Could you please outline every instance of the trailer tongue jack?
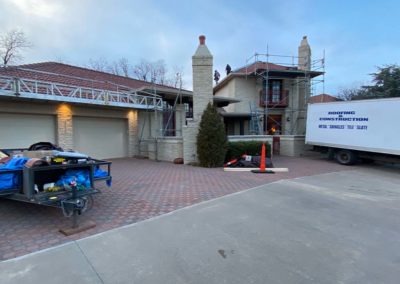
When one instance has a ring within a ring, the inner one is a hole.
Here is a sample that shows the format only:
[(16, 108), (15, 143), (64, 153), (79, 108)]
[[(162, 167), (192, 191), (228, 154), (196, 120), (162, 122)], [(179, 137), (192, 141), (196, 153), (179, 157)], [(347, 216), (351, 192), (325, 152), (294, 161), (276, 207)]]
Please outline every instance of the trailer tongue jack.
[(67, 236), (75, 234), (92, 228), (97, 225), (92, 221), (86, 221), (81, 224), (78, 224), (78, 216), (82, 213), (88, 209), (89, 204), (92, 200), (92, 196), (85, 197), (79, 198), (77, 192), (77, 185), (76, 181), (71, 181), (70, 185), (72, 190), (72, 198), (67, 200), (62, 201), (62, 208), (63, 212), (66, 217), (71, 217), (72, 223), (71, 227), (69, 228), (60, 229), (59, 231), (63, 234)]

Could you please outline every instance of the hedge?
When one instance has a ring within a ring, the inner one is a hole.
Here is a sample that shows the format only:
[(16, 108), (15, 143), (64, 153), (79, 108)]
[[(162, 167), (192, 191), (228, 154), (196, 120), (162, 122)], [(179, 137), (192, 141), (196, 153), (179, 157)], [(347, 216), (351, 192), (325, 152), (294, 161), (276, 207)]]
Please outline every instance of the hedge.
[(244, 154), (257, 156), (261, 155), (261, 151), (262, 145), (264, 142), (266, 146), (266, 155), (267, 157), (271, 157), (271, 146), (268, 142), (258, 141), (240, 141), (238, 142), (228, 142), (227, 147), (227, 152), (225, 158), (225, 162), (226, 162), (239, 157)]

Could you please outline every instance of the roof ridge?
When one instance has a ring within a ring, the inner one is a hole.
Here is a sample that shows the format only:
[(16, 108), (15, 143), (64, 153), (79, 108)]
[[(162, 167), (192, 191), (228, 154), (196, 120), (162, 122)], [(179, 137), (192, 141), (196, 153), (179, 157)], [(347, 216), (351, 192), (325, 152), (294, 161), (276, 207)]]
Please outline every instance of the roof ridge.
[[(13, 67), (29, 69), (31, 67), (33, 67), (43, 65), (49, 65), (53, 64), (67, 66), (73, 68), (75, 68), (92, 72), (100, 74), (104, 74), (110, 76), (112, 76), (123, 79), (127, 79), (142, 83), (143, 84), (150, 86), (154, 85), (158, 87), (163, 87), (172, 89), (179, 90), (179, 88), (171, 87), (173, 86), (164, 85), (134, 78), (120, 75), (113, 74), (108, 72), (91, 69), (87, 67), (73, 65), (60, 62), (52, 61), (47, 61), (43, 62), (39, 62), (28, 64), (16, 65)], [(50, 72), (52, 73), (61, 75), (66, 76), (71, 76), (63, 73), (55, 72)], [(97, 81), (99, 80), (86, 78), (84, 79)], [(42, 70), (37, 70), (33, 69), (31, 70), (40, 71), (44, 71)], [(48, 72), (50, 71), (46, 71), (44, 72)]]
[(293, 66), (284, 65), (278, 64), (271, 62), (259, 60), (255, 61), (255, 62), (243, 65), (241, 67), (237, 68), (231, 72), (237, 72), (241, 70), (242, 69), (246, 68), (250, 68), (254, 66), (257, 67), (257, 65), (262, 64), (270, 64), (276, 66), (287, 68), (292, 68)]
[(21, 67), (24, 68), (32, 66), (44, 65), (53, 64), (62, 65), (70, 67), (75, 68), (86, 70), (92, 72), (98, 73), (105, 74), (122, 78), (126, 78), (137, 81), (148, 83), (151, 83), (146, 81), (120, 75), (114, 74), (109, 72), (97, 70), (86, 67), (68, 64), (60, 62), (52, 61), (46, 61), (44, 62), (40, 62), (29, 64), (17, 65), (17, 67)]

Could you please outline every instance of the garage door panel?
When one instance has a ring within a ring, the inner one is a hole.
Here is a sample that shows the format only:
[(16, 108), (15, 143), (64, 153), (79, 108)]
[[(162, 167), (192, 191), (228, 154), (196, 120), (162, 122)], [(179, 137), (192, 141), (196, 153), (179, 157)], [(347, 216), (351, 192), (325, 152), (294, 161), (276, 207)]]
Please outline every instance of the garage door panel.
[(74, 137), (74, 150), (85, 153), (94, 158), (98, 158), (102, 159), (107, 158), (114, 158), (125, 157), (128, 155), (127, 146), (127, 121), (123, 119), (97, 118), (79, 117), (74, 117), (73, 121)]
[(32, 144), (42, 141), (46, 141), (56, 143), (56, 121), (55, 116), (47, 115), (11, 114), (0, 113), (0, 148), (27, 148)]

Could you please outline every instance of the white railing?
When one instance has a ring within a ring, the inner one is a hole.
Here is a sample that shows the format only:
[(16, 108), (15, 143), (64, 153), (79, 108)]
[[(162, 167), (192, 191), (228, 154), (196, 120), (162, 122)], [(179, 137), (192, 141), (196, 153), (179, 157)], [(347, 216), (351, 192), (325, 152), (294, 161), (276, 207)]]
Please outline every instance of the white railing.
[(128, 89), (124, 90), (112, 91), (57, 83), (39, 80), (28, 79), (16, 77), (4, 76), (0, 76), (0, 95), (11, 96), (18, 96), (26, 98), (41, 99), (59, 101), (105, 105), (123, 107), (142, 109), (162, 109), (162, 99), (160, 96), (152, 95), (142, 95), (138, 94), (133, 90)]

